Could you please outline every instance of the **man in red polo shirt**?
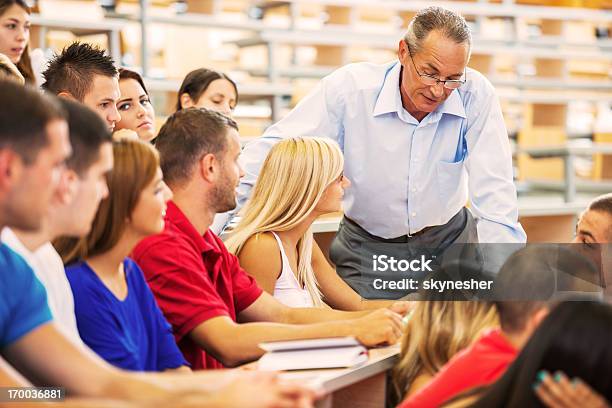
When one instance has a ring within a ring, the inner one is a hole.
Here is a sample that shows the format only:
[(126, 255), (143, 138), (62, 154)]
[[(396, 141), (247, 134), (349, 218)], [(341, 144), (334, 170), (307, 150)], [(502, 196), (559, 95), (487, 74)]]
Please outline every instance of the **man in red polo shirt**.
[(263, 352), (257, 345), (262, 342), (270, 341), (345, 336), (354, 336), (364, 344), (370, 346), (395, 343), (401, 335), (401, 316), (386, 308), (372, 312), (342, 312), (324, 308), (299, 309), (286, 307), (258, 287), (256, 283), (240, 266), (236, 257), (228, 253), (223, 243), (209, 228), (216, 213), (233, 209), (236, 204), (235, 188), (244, 174), (237, 161), (241, 151), (236, 122), (222, 115), (205, 109), (192, 108), (174, 113), (162, 128), (156, 141), (165, 181), (173, 191), (174, 199), (168, 205), (163, 233), (144, 240), (134, 250), (133, 256), (142, 269), (162, 311), (173, 327), (178, 345), (194, 369), (217, 368), (235, 365), (258, 358)]

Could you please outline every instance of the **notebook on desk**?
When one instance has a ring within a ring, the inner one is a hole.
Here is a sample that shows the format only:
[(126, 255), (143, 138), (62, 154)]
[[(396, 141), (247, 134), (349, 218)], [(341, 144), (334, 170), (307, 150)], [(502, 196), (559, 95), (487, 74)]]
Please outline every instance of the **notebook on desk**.
[(368, 350), (353, 337), (340, 337), (336, 338), (272, 342), (262, 343), (258, 346), (267, 352), (258, 362), (258, 369), (263, 370), (293, 370), (339, 368), (351, 367), (368, 361)]

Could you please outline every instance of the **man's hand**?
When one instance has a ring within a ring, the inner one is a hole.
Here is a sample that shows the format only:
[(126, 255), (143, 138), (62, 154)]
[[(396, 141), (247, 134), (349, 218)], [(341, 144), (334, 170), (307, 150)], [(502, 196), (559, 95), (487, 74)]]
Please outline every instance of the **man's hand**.
[(556, 372), (554, 377), (545, 372), (541, 372), (541, 382), (535, 386), (535, 393), (543, 404), (549, 408), (573, 408), (577, 407), (586, 408), (610, 408), (610, 406), (604, 398), (582, 381), (575, 377), (571, 382), (563, 372)]
[(312, 407), (315, 396), (313, 391), (301, 386), (294, 382), (283, 382), (273, 373), (257, 372), (256, 375), (246, 377), (237, 380), (217, 391), (219, 407), (236, 408), (250, 407), (255, 408), (305, 408)]
[(402, 319), (400, 315), (389, 309), (378, 309), (361, 318), (352, 320), (350, 324), (354, 325), (355, 329), (354, 335), (363, 345), (371, 347), (381, 345), (388, 345), (395, 344), (402, 335)]

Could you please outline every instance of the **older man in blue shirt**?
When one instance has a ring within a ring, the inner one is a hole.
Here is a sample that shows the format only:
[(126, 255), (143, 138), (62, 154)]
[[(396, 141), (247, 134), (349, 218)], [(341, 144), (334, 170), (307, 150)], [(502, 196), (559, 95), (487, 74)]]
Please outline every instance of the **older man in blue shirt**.
[[(513, 181), (511, 150), (500, 106), (493, 87), (483, 75), (467, 67), (471, 48), (471, 34), (465, 20), (454, 12), (438, 7), (427, 7), (414, 17), (404, 38), (399, 41), (398, 60), (385, 64), (358, 63), (345, 66), (328, 76), (283, 119), (266, 130), (263, 136), (247, 146), (241, 157), (246, 172), (238, 191), (239, 205), (246, 201), (265, 157), (271, 146), (283, 138), (299, 136), (326, 136), (338, 141), (345, 155), (345, 175), (353, 182), (345, 195), (345, 217), (330, 252), (340, 274), (350, 283), (359, 259), (360, 242), (371, 241), (440, 246), (456, 242), (525, 242), (527, 236), (518, 221), (516, 190)], [(464, 208), (469, 199), (471, 212)]]

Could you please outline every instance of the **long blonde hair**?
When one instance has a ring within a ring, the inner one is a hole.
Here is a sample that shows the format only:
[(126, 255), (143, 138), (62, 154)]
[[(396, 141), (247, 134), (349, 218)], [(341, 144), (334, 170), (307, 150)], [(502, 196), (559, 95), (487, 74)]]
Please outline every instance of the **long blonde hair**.
[(404, 333), (399, 360), (393, 371), (393, 379), (396, 395), (402, 400), (410, 385), (422, 371), (433, 376), (453, 356), (459, 351), (467, 347), (479, 336), (482, 331), (499, 325), (497, 311), (492, 303), (480, 301), (421, 301), (416, 303)]
[[(304, 220), (315, 208), (326, 188), (342, 174), (344, 162), (342, 153), (337, 143), (328, 138), (301, 137), (286, 139), (276, 144), (270, 151), (263, 165), (249, 200), (241, 212), (241, 220), (225, 243), (230, 252), (238, 255), (246, 241), (252, 236), (264, 232), (291, 230)], [(309, 229), (298, 243), (298, 260), (297, 281), (308, 290), (315, 306), (323, 305), (321, 296), (311, 263), (313, 232)]]

